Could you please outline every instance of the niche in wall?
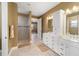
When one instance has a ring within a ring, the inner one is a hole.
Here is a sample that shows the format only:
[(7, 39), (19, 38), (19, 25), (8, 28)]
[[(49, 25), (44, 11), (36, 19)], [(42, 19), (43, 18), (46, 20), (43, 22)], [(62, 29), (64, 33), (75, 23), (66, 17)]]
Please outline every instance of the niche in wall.
[(49, 19), (48, 22), (48, 31), (51, 31), (49, 32), (53, 31), (52, 23), (52, 19)]
[(48, 32), (52, 32), (53, 30), (53, 26), (52, 21), (53, 23), (53, 17), (52, 16), (48, 16), (47, 19), (48, 24), (47, 22), (48, 25), (47, 28), (48, 26)]

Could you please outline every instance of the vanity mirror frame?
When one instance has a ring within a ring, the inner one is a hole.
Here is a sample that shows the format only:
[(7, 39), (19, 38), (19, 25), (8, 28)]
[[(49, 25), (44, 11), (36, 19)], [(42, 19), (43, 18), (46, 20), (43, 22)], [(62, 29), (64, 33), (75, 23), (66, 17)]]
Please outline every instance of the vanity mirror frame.
[[(79, 12), (77, 12), (70, 14), (66, 15), (66, 26), (67, 30), (66, 28), (66, 33), (73, 36), (79, 36)], [(69, 33), (70, 31), (69, 32), (70, 28), (69, 30), (70, 27), (68, 27), (72, 24), (68, 23), (74, 19), (72, 18), (76, 18), (77, 20), (77, 29), (78, 33), (77, 34), (73, 34)], [(73, 19), (70, 19), (71, 18)]]

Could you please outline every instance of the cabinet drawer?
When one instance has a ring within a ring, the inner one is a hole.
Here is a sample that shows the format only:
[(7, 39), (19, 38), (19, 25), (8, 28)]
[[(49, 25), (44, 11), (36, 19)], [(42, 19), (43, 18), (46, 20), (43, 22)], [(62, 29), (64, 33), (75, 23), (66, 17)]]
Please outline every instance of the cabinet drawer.
[(62, 56), (66, 55), (64, 53), (60, 52), (60, 55)]
[(79, 48), (79, 42), (71, 42), (70, 45), (74, 47)]

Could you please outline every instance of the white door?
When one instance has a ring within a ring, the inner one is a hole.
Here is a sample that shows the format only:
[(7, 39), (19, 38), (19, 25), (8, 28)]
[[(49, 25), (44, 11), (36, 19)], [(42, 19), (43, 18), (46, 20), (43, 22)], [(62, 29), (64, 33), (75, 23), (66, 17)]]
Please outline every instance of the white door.
[(8, 10), (8, 3), (6, 2), (2, 2), (1, 5), (2, 9), (1, 10), (2, 14), (1, 12), (2, 16), (2, 55), (4, 56), (8, 55), (8, 12), (7, 14)]

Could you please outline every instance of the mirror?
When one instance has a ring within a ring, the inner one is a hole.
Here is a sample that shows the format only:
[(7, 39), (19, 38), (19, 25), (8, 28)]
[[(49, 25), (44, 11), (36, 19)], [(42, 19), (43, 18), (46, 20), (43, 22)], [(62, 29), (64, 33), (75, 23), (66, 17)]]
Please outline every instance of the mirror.
[(79, 15), (68, 15), (67, 18), (67, 32), (72, 35), (78, 35), (78, 25)]

